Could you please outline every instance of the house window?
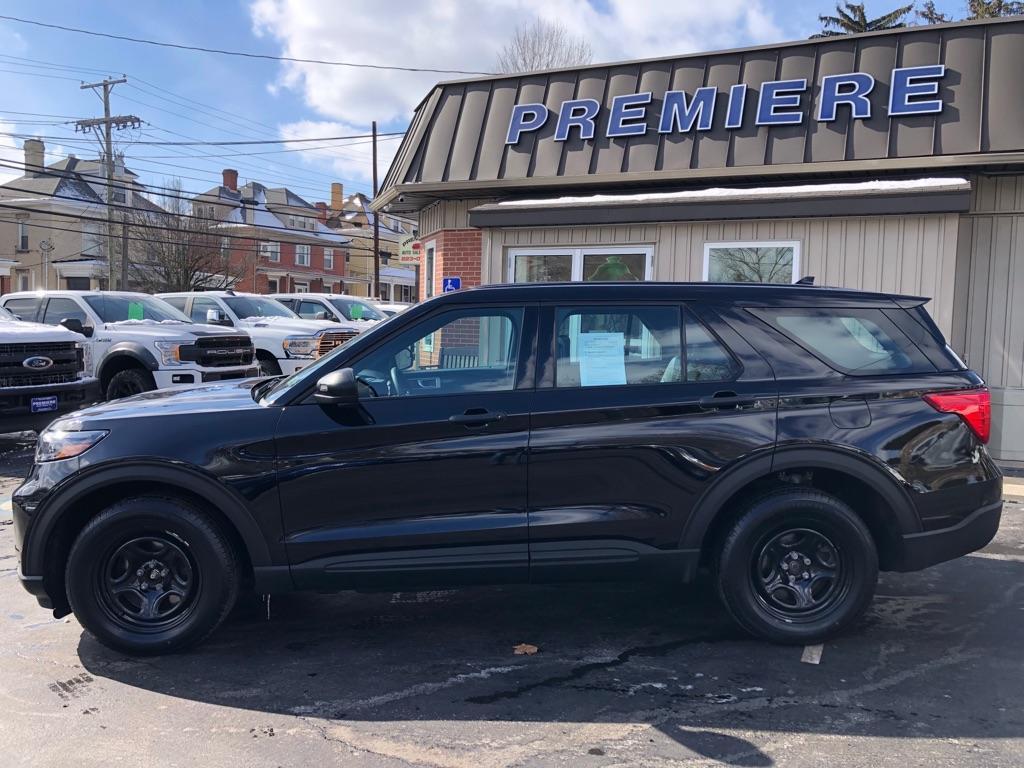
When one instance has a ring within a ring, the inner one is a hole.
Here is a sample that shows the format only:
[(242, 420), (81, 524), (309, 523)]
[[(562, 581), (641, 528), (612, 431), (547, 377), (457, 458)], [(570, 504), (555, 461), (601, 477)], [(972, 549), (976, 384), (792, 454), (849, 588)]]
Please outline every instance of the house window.
[(515, 249), (509, 252), (508, 282), (528, 283), (533, 282), (558, 282), (581, 281), (589, 282), (612, 281), (641, 281), (651, 279), (653, 248), (648, 246), (568, 248), (544, 249)]
[(275, 263), (280, 261), (280, 243), (273, 241), (261, 241), (259, 245), (259, 256), (266, 259), (269, 262), (273, 262)]
[(305, 282), (293, 282), (293, 289), (295, 293), (309, 293), (309, 283)]
[(18, 279), (18, 291), (26, 291), (31, 290), (30, 277), (29, 273), (22, 272), (17, 273)]
[(268, 293), (274, 294), (278, 292), (278, 281), (276, 278), (268, 279)]
[(18, 222), (17, 243), (16, 248), (17, 251), (29, 251), (29, 246), (28, 223), (23, 219), (19, 219)]
[(324, 251), (324, 270), (334, 270), (334, 260), (333, 249), (325, 248)]
[(296, 224), (296, 220), (294, 216), (289, 216), (288, 219), (288, 226), (291, 228), (295, 228)]
[(745, 241), (740, 242), (708, 242), (704, 246), (703, 279), (710, 282), (742, 282), (791, 284), (800, 278), (800, 241)]
[(310, 266), (310, 257), (311, 247), (308, 245), (296, 245), (296, 249), (295, 262), (296, 266), (303, 266), (307, 267)]
[(231, 243), (231, 239), (228, 237), (221, 237), (220, 242), (220, 252), (222, 259), (226, 260), (230, 257)]
[(435, 256), (436, 246), (436, 242), (433, 241), (425, 245), (425, 258), (424, 262), (425, 266), (425, 297), (429, 298), (433, 296), (435, 292), (434, 288), (436, 276), (435, 271), (436, 261)]

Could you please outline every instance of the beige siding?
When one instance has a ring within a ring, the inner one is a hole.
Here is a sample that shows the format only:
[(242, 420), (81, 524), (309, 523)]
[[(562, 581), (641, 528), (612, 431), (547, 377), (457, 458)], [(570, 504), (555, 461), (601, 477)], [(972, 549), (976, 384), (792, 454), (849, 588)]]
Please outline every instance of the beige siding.
[(705, 242), (752, 240), (793, 240), (801, 242), (801, 275), (814, 275), (820, 285), (833, 285), (927, 296), (933, 298), (928, 307), (945, 334), (953, 329), (954, 281), (956, 262), (958, 219), (956, 213), (894, 217), (820, 218), (746, 221), (719, 221), (626, 226), (494, 229), (485, 235), (484, 282), (503, 282), (507, 276), (507, 251), (514, 247), (606, 245), (654, 245), (653, 277), (657, 280), (701, 281)]
[(440, 200), (423, 209), (419, 215), (419, 234), (421, 239), (442, 229), (459, 229), (468, 227), (468, 212), (471, 208), (494, 201), (490, 199), (460, 199), (458, 200)]

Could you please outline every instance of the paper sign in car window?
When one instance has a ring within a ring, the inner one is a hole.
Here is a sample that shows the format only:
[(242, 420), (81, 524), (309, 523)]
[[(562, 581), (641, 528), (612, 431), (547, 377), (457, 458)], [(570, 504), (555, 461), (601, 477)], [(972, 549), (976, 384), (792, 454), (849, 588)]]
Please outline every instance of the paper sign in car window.
[(140, 302), (129, 302), (128, 306), (127, 319), (132, 320), (144, 320), (144, 305)]
[(362, 319), (363, 313), (363, 306), (357, 303), (352, 305), (350, 312), (352, 319), (357, 320)]
[(622, 385), (627, 383), (626, 378), (624, 352), (624, 333), (594, 332), (580, 335), (578, 345), (580, 372), (580, 382), (582, 386)]

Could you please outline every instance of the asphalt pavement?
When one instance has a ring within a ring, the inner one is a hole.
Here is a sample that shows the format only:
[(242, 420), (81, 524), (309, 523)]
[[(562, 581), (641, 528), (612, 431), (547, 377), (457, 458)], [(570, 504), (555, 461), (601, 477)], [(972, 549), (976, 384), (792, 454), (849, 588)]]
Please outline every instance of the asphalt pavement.
[[(1009, 498), (999, 536), (985, 551), (917, 574), (883, 574), (873, 606), (856, 630), (819, 648), (778, 647), (747, 638), (726, 619), (707, 580), (685, 588), (651, 584), (509, 587), (393, 594), (302, 594), (247, 600), (206, 644), (187, 654), (139, 660), (109, 651), (84, 633), (73, 617), (55, 620), (18, 586), (9, 514), (0, 506), (0, 747), (3, 766), (311, 766), (481, 768), (512, 766), (666, 766), (688, 765), (785, 766), (1024, 766), (1024, 500)], [(0, 439), (0, 504), (30, 462), (32, 443)], [(537, 646), (532, 656), (513, 653), (518, 644)]]

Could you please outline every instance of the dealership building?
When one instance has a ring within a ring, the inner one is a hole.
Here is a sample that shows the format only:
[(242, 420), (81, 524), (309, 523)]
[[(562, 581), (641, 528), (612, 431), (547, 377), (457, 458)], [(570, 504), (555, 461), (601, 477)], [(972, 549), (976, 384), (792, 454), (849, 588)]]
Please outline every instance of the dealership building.
[(792, 282), (813, 275), (817, 284), (929, 296), (929, 309), (956, 351), (986, 378), (994, 396), (992, 454), (1006, 462), (1024, 461), (1024, 20), (1010, 19), (911, 28), (719, 52), (439, 83), (420, 103), (374, 206), (418, 218), (422, 252), (420, 296), (431, 296), (457, 276), (463, 286), (515, 281), (628, 280)]

